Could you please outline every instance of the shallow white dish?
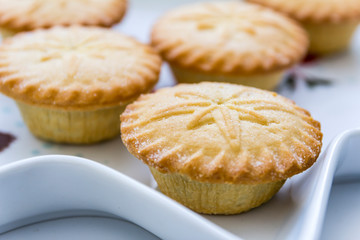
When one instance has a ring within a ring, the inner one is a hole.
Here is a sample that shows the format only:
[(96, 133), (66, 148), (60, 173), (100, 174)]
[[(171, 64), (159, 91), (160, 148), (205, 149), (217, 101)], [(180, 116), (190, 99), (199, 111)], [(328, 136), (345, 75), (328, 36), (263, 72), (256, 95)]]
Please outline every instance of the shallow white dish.
[[(269, 203), (248, 213), (234, 216), (208, 216), (204, 218), (163, 195), (155, 190), (101, 164), (88, 160), (76, 157), (59, 155), (36, 157), (8, 164), (0, 168), (0, 234), (15, 228), (31, 223), (67, 216), (80, 216), (85, 215), (117, 217), (134, 223), (163, 239), (295, 239), (306, 239), (310, 240), (319, 238), (330, 191), (337, 165), (337, 181), (346, 180), (359, 176), (360, 161), (355, 161), (357, 157), (357, 150), (360, 145), (360, 129), (346, 132), (337, 137), (319, 159), (315, 166), (305, 173), (291, 179), (276, 197)], [(266, 225), (261, 223), (261, 217), (267, 216), (272, 217), (276, 216), (276, 221), (282, 225), (274, 230), (276, 234), (270, 236), (268, 231), (258, 231), (259, 228), (265, 230)], [(252, 231), (252, 236), (245, 235)], [(225, 227), (223, 229), (213, 223)], [(231, 227), (237, 225), (237, 230)], [(234, 235), (225, 229), (230, 230)]]
[(233, 238), (232, 234), (228, 233), (222, 229), (156, 191), (112, 169), (98, 163), (77, 157), (69, 156), (53, 155), (32, 158), (16, 162), (0, 168), (0, 223), (0, 233), (32, 223), (67, 216), (93, 215), (118, 217), (128, 221), (133, 222), (155, 234), (163, 239), (198, 239), (202, 238), (211, 239), (228, 239)]
[(146, 230), (130, 222), (116, 218), (87, 216), (78, 216), (76, 217), (70, 217), (62, 218), (40, 222), (22, 227), (5, 233), (5, 234), (0, 235), (0, 240), (17, 240), (21, 239), (32, 240), (67, 239), (106, 240), (153, 240), (159, 240), (159, 238)]

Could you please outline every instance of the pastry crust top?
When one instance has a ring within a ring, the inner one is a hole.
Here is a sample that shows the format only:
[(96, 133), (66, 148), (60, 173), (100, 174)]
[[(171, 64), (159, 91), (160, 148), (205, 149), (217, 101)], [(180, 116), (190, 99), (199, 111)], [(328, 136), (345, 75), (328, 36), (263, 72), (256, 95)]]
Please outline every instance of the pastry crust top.
[(163, 58), (173, 64), (183, 67), (204, 72), (226, 74), (240, 73), (241, 74), (266, 72), (286, 69), (301, 60), (307, 51), (308, 43), (307, 35), (301, 27), (292, 20), (272, 10), (254, 4), (239, 2), (215, 2), (213, 3), (201, 3), (184, 6), (171, 11), (157, 21), (153, 28), (152, 35), (152, 45), (159, 51)]
[(293, 18), (301, 21), (318, 22), (332, 22), (334, 23), (348, 21), (360, 21), (360, 0), (245, 0), (249, 2), (257, 3), (274, 9), (278, 11), (286, 14)]
[(256, 184), (283, 180), (303, 171), (310, 167), (316, 160), (320, 152), (322, 144), (322, 135), (319, 122), (315, 121), (307, 111), (297, 106), (291, 101), (273, 92), (233, 84), (204, 82), (199, 84), (181, 84), (172, 88), (161, 89), (154, 93), (143, 95), (136, 101), (128, 106), (121, 116), (121, 136), (124, 143), (130, 152), (145, 163), (161, 172), (183, 174), (194, 180), (216, 183), (237, 183)]
[(142, 44), (131, 38), (116, 32), (102, 28), (68, 27), (70, 28), (57, 27), (49, 29), (18, 34), (14, 38), (6, 39), (0, 46), (0, 91), (17, 100), (32, 104), (58, 108), (92, 108), (117, 105), (125, 103), (152, 89), (158, 80), (161, 64), (160, 56), (149, 46)]
[(124, 15), (126, 10), (127, 4), (127, 0), (0, 0), (0, 26), (12, 29), (12, 30), (21, 31), (32, 30), (38, 28), (49, 28), (56, 25), (68, 26), (73, 25), (82, 25), (101, 26), (108, 27), (120, 21)]

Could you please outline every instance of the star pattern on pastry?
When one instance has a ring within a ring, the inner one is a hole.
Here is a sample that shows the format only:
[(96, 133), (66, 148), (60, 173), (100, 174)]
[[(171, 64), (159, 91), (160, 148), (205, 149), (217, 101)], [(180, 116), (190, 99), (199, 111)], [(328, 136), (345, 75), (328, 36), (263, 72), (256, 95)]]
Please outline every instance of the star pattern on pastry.
[[(138, 127), (146, 124), (152, 121), (159, 121), (172, 116), (186, 114), (191, 114), (191, 118), (187, 125), (187, 130), (193, 130), (201, 127), (207, 124), (216, 124), (222, 136), (229, 144), (234, 151), (240, 151), (241, 135), (241, 122), (245, 121), (256, 124), (269, 127), (268, 129), (270, 132), (275, 129), (278, 122), (258, 112), (264, 110), (281, 112), (301, 117), (299, 113), (283, 105), (273, 101), (256, 99), (250, 100), (241, 100), (241, 95), (246, 93), (246, 90), (242, 90), (232, 95), (227, 98), (213, 99), (205, 95), (193, 92), (177, 92), (175, 96), (183, 99), (186, 101), (180, 103), (176, 102), (158, 110), (152, 117), (144, 121), (138, 121), (130, 127)], [(272, 128), (268, 126), (274, 124)]]
[(141, 91), (147, 92), (157, 82), (161, 64), (161, 60), (157, 53), (150, 47), (137, 41), (133, 38), (102, 28), (73, 26), (75, 27), (56, 27), (49, 29), (43, 29), (25, 33), (21, 33), (11, 39), (4, 41), (0, 49), (0, 90), (4, 93), (17, 99), (25, 98), (34, 103), (64, 106), (69, 104), (73, 107), (83, 106), (106, 105), (112, 105), (122, 102), (126, 102), (138, 96)]
[(173, 65), (207, 73), (252, 73), (262, 71), (269, 71), (287, 68), (300, 60), (306, 52), (308, 41), (306, 33), (300, 26), (290, 19), (271, 10), (254, 4), (247, 4), (239, 2), (215, 2), (189, 5), (172, 11), (162, 17), (153, 27), (151, 38), (152, 45), (156, 48), (166, 61)]
[[(239, 35), (238, 33), (246, 33), (250, 35), (256, 35), (259, 29), (254, 26), (261, 26), (275, 29), (276, 30), (282, 29), (282, 31), (287, 32), (287, 29), (283, 26), (275, 21), (271, 18), (267, 19), (259, 17), (250, 12), (242, 11), (237, 11), (233, 9), (222, 9), (218, 7), (211, 5), (207, 5), (208, 11), (210, 12), (197, 15), (179, 17), (177, 20), (180, 21), (187, 21), (196, 23), (197, 30), (211, 30), (216, 28), (219, 30), (222, 41), (225, 43), (232, 40), (236, 40)], [(238, 39), (241, 41), (241, 37)]]
[(109, 27), (121, 20), (125, 13), (127, 5), (127, 0), (78, 0), (74, 1), (66, 0), (25, 0), (14, 0), (10, 1), (6, 0), (0, 0), (0, 26), (7, 28), (16, 32), (41, 28), (48, 28), (59, 25), (64, 26), (78, 25), (93, 26), (98, 26)]

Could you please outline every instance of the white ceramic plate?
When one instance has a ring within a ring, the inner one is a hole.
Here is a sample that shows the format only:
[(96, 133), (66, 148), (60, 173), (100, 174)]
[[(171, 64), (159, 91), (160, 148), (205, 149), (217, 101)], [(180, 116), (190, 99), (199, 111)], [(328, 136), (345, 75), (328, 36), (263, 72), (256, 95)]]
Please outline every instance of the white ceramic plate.
[(132, 223), (119, 219), (104, 217), (83, 216), (79, 217), (63, 218), (45, 221), (34, 224), (28, 225), (1, 235), (0, 234), (0, 239), (13, 240), (25, 239), (29, 240), (34, 239), (34, 240), (65, 239), (108, 240), (130, 240), (128, 239), (137, 240), (159, 240), (159, 238), (145, 230)]
[(86, 215), (114, 216), (137, 224), (164, 239), (198, 239), (203, 237), (207, 239), (228, 239), (233, 236), (224, 230), (154, 190), (110, 168), (92, 161), (70, 156), (52, 155), (54, 156), (45, 156), (19, 161), (0, 168), (0, 196), (0, 233), (28, 224), (58, 217)]
[[(360, 119), (360, 112), (355, 110), (360, 108), (360, 97), (358, 93), (360, 89), (360, 62), (360, 30), (354, 38), (352, 46), (348, 52), (299, 67), (301, 72), (323, 78), (330, 78), (334, 84), (327, 86), (317, 86), (310, 89), (300, 77), (295, 83), (296, 88), (292, 89), (285, 85), (279, 88), (278, 92), (296, 101), (301, 106), (309, 110), (315, 118), (321, 122), (324, 135), (324, 146), (329, 145), (330, 140), (343, 131), (352, 128), (359, 127)], [(244, 239), (281, 239), (299, 234), (304, 225), (302, 224), (305, 210), (310, 208), (310, 200), (306, 201), (311, 195), (308, 189), (313, 189), (318, 181), (314, 178), (321, 173), (323, 177), (327, 176), (326, 180), (327, 188), (323, 188), (318, 201), (323, 202), (327, 199), (327, 192), (331, 183), (331, 172), (321, 172), (326, 166), (330, 167), (328, 157), (316, 164), (312, 170), (291, 179), (274, 198), (268, 203), (247, 213), (235, 216), (204, 216), (210, 221), (232, 233)], [(74, 146), (53, 144), (41, 141), (33, 137), (27, 130), (13, 101), (0, 95), (0, 132), (12, 134), (17, 138), (10, 146), (0, 153), (0, 165), (11, 164), (19, 160), (31, 157), (50, 154), (62, 154), (82, 157), (93, 160), (110, 167), (151, 188), (155, 187), (148, 170), (141, 162), (130, 155), (122, 144), (120, 138), (104, 143), (88, 146)], [(190, 0), (167, 1), (163, 0), (152, 1), (140, 0), (132, 0), (129, 7), (129, 11), (123, 23), (116, 27), (116, 30), (124, 32), (137, 38), (143, 42), (147, 42), (151, 26), (157, 17), (167, 10), (183, 3), (194, 2)], [(313, 225), (310, 229), (307, 237), (316, 238), (321, 230), (321, 220), (324, 215), (324, 204), (314, 213), (314, 220), (310, 221)], [(168, 68), (164, 66), (158, 88), (175, 84)], [(10, 197), (16, 195), (16, 189), (8, 188), (6, 183), (0, 190), (7, 189)], [(336, 236), (332, 234), (333, 228), (324, 226), (329, 231), (322, 234), (325, 236)], [(310, 185), (303, 189), (299, 186), (305, 186), (306, 178)], [(38, 197), (42, 198), (46, 192), (41, 192)], [(37, 219), (30, 218), (31, 223)], [(49, 161), (48, 157), (41, 161)], [(0, 200), (4, 195), (0, 193)], [(5, 217), (12, 217), (11, 213)], [(1, 223), (7, 222), (3, 218)], [(22, 168), (22, 163), (17, 167)], [(0, 213), (0, 218), (5, 216)], [(333, 170), (335, 165), (331, 165)], [(325, 186), (323, 181), (321, 186)]]
[[(311, 169), (305, 173), (289, 180), (287, 184), (271, 202), (248, 213), (235, 216), (206, 216), (202, 217), (153, 189), (101, 164), (77, 157), (57, 155), (37, 157), (15, 162), (0, 168), (0, 234), (5, 232), (32, 223), (61, 217), (89, 215), (102, 216), (110, 216), (134, 223), (163, 239), (241, 239), (290, 239), (297, 240), (306, 239), (311, 240), (319, 237), (330, 190), (336, 168), (339, 164), (337, 175), (338, 181), (350, 180), (360, 175), (360, 162), (356, 161), (360, 142), (360, 129), (347, 132), (337, 137)], [(147, 238), (156, 238), (140, 228), (133, 233), (133, 238), (148, 234)], [(276, 222), (277, 226), (272, 223)]]

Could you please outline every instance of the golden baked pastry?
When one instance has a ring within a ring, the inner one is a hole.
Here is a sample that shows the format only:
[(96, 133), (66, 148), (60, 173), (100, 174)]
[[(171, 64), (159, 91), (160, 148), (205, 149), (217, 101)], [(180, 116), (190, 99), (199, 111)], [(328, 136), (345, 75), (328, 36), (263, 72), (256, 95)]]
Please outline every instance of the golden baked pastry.
[(300, 22), (308, 32), (310, 39), (310, 45), (309, 52), (317, 54), (326, 54), (341, 50), (348, 46), (353, 33), (360, 21), (360, 4), (359, 0), (293, 0), (289, 1), (285, 0), (246, 0), (249, 2), (260, 4), (274, 9), (280, 12), (284, 13)]
[(269, 200), (280, 188), (286, 179), (307, 169), (314, 163), (320, 153), (322, 136), (319, 123), (313, 119), (307, 111), (297, 106), (291, 101), (274, 93), (240, 85), (204, 82), (199, 84), (181, 84), (172, 88), (161, 89), (154, 93), (143, 95), (133, 103), (129, 105), (121, 116), (121, 138), (130, 152), (149, 166), (158, 184), (161, 191), (192, 209), (199, 212), (213, 214), (233, 214), (249, 210)]
[(75, 25), (98, 26), (109, 27), (121, 20), (125, 13), (127, 4), (127, 0), (42, 0), (0, 0), (0, 29), (5, 37), (11, 36), (18, 32), (33, 30), (39, 28), (49, 28), (57, 25), (66, 26)]
[(36, 136), (53, 141), (72, 143), (86, 143), (95, 142), (117, 136), (119, 131), (119, 115), (123, 107), (142, 93), (150, 91), (157, 82), (161, 65), (161, 59), (152, 48), (124, 35), (103, 28), (68, 27), (70, 28), (56, 27), (55, 28), (19, 34), (12, 38), (5, 40), (0, 47), (0, 91), (17, 101), (24, 118), (30, 129)]
[(274, 88), (280, 80), (284, 71), (298, 62), (302, 59), (307, 50), (308, 42), (307, 36), (301, 27), (291, 20), (269, 9), (256, 5), (239, 2), (216, 2), (212, 3), (200, 3), (184, 6), (171, 11), (164, 16), (154, 25), (151, 36), (152, 44), (159, 52), (165, 60), (169, 62), (178, 81), (183, 83), (207, 81), (227, 82), (238, 83), (268, 89)]

